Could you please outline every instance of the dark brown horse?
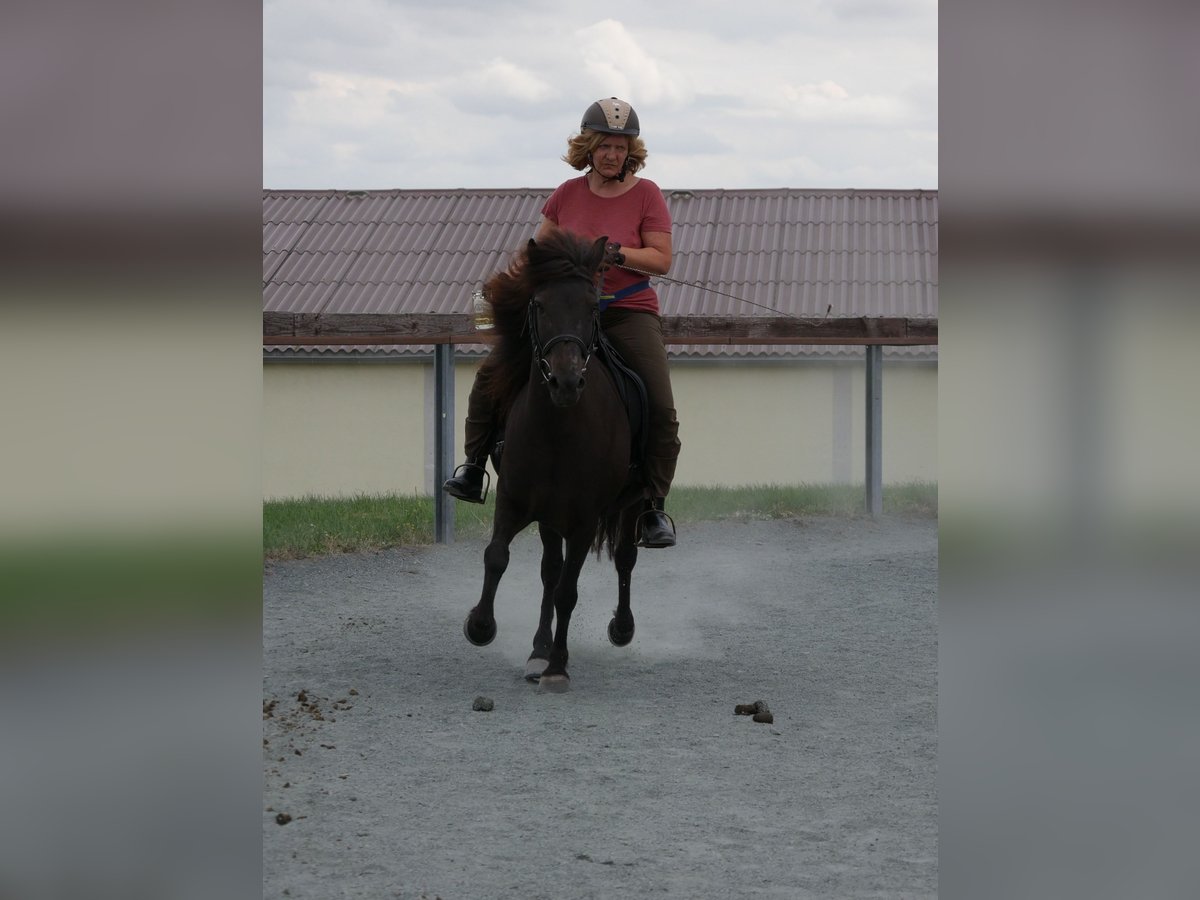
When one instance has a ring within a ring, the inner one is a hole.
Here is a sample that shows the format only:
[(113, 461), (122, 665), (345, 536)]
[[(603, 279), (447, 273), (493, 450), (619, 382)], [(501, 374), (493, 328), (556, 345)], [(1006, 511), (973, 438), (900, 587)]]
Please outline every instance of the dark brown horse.
[(608, 549), (618, 572), (618, 605), (607, 631), (614, 645), (626, 646), (634, 635), (634, 620), (630, 608), (630, 579), (637, 557), (635, 519), (642, 488), (631, 480), (630, 424), (611, 372), (597, 351), (600, 337), (596, 281), (607, 239), (588, 242), (562, 231), (537, 243), (531, 239), (506, 270), (491, 277), (484, 288), (494, 311), (496, 343), (488, 362), (487, 388), (505, 425), (492, 537), (484, 553), (485, 575), (481, 598), (463, 623), (467, 640), (482, 647), (495, 637), (494, 597), (509, 560), (509, 544), (520, 531), (536, 521), (543, 547), (541, 612), (525, 677), (553, 691), (568, 689), (568, 628), (578, 597), (577, 580), (589, 551)]

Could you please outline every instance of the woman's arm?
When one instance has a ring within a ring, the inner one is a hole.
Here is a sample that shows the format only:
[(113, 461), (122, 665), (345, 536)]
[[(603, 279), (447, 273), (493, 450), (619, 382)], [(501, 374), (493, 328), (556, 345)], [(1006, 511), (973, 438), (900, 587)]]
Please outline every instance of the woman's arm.
[(665, 274), (669, 271), (672, 260), (672, 235), (668, 232), (642, 232), (643, 247), (637, 248), (622, 246), (621, 251), (625, 258), (626, 265), (632, 268), (655, 274)]
[[(634, 268), (655, 274), (666, 274), (669, 270), (672, 260), (672, 235), (668, 232), (644, 232), (642, 235), (643, 247), (637, 248), (622, 246), (621, 251), (625, 258), (626, 264)], [(534, 241), (540, 241), (559, 230), (557, 223), (546, 217), (543, 217), (534, 236)]]

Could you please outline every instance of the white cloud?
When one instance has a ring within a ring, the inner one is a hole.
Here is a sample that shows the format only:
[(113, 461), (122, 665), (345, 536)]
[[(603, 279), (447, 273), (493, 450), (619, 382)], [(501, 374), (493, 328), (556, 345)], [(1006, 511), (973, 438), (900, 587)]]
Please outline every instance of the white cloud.
[(648, 176), (674, 187), (843, 187), (864, 186), (935, 187), (937, 162), (936, 19), (931, 0), (866, 0), (835, 10), (828, 0), (757, 0), (753, 11), (708, 0), (658, 0), (622, 21), (620, 4), (597, 15), (596, 7), (534, 0), (421, 4), (406, 0), (267, 0), (264, 9), (264, 181), (275, 187), (551, 187), (573, 174), (559, 159), (589, 102), (615, 94), (635, 105), (652, 156)]
[(642, 47), (638, 40), (628, 32), (624, 25), (612, 19), (606, 19), (576, 31), (576, 36), (584, 70), (595, 97), (618, 96), (636, 105), (679, 102), (689, 94), (685, 80), (679, 72)]
[(332, 145), (331, 149), (333, 157), (341, 164), (348, 164), (357, 162), (360, 148), (358, 144), (347, 142), (340, 142)]
[(530, 70), (503, 59), (492, 59), (478, 74), (479, 86), (485, 87), (503, 97), (513, 98), (529, 102), (537, 102), (548, 98), (554, 94), (553, 87)]
[(294, 107), (293, 119), (296, 124), (334, 129), (342, 128), (365, 129), (396, 121), (396, 102), (399, 97), (420, 92), (419, 86), (397, 82), (389, 79), (336, 72), (315, 71), (310, 74), (310, 87), (293, 93)]
[(878, 123), (903, 122), (907, 106), (900, 98), (884, 95), (853, 95), (845, 88), (831, 79), (814, 84), (781, 85), (778, 95), (781, 110), (804, 122), (847, 122)]
[(506, 115), (515, 109), (522, 109), (546, 102), (555, 96), (557, 89), (536, 71), (501, 57), (497, 57), (458, 73), (454, 73), (436, 83), (434, 90), (443, 99), (463, 111), (489, 117)]

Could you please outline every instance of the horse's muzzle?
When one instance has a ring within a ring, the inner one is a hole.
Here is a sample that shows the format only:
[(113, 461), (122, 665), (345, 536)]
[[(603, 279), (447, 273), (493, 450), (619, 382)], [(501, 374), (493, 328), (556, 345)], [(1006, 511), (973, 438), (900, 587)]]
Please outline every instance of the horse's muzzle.
[(543, 379), (548, 389), (552, 403), (557, 407), (566, 408), (573, 406), (578, 402), (585, 385), (587, 367), (591, 353), (579, 352), (583, 346), (582, 342), (575, 338), (558, 339), (557, 344), (548, 355), (542, 357), (539, 362)]
[(570, 372), (558, 375), (551, 372), (546, 380), (547, 385), (552, 403), (557, 407), (566, 408), (574, 406), (579, 400), (584, 388), (586, 380), (582, 372)]

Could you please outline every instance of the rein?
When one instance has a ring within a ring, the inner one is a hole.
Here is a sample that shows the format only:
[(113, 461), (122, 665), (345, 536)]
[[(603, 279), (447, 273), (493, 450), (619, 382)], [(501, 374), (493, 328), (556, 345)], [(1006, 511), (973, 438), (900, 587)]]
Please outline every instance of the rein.
[[(699, 283), (680, 280), (661, 274), (646, 271), (624, 264), (619, 267), (638, 274), (644, 275), (683, 286), (690, 287), (733, 299), (745, 304), (769, 311), (788, 318), (801, 318), (795, 315), (773, 307), (755, 302), (724, 291), (718, 290)], [(828, 318), (833, 304), (829, 304), (823, 318)]]

